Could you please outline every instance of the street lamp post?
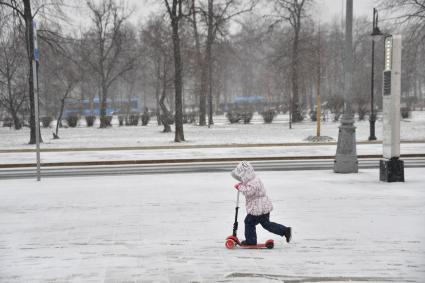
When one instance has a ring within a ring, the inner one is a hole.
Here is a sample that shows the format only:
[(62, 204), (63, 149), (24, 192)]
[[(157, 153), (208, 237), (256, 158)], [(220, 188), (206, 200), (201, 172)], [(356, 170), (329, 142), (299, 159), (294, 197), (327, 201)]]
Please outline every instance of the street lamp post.
[(341, 123), (339, 130), (336, 156), (334, 162), (334, 173), (358, 173), (358, 162), (356, 148), (355, 128), (354, 123), (354, 117), (351, 106), (353, 89), (352, 88), (353, 64), (353, 48), (352, 44), (353, 38), (352, 30), (353, 24), (353, 0), (346, 0), (346, 17), (345, 40), (345, 51), (344, 74), (344, 113), (341, 119)]
[(376, 140), (377, 139), (375, 135), (375, 129), (376, 115), (374, 109), (374, 64), (375, 46), (375, 42), (376, 38), (380, 38), (383, 34), (381, 32), (378, 27), (378, 12), (376, 8), (374, 8), (373, 11), (373, 28), (371, 36), (372, 36), (372, 55), (371, 62), (372, 60), (371, 67), (371, 93), (370, 106), (371, 110), (369, 119), (370, 125), (370, 135), (368, 139), (370, 141)]

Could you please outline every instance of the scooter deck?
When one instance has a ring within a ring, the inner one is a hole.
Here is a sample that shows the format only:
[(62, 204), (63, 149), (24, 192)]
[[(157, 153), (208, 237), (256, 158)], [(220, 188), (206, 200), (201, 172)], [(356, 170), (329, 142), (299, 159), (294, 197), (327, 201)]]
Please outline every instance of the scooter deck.
[(244, 249), (270, 249), (274, 247), (272, 246), (273, 247), (268, 247), (265, 242), (261, 244), (253, 245), (237, 245), (241, 248)]
[(268, 240), (264, 243), (253, 245), (242, 245), (238, 238), (234, 236), (229, 236), (226, 240), (225, 246), (229, 249), (232, 249), (236, 247), (237, 245), (239, 248), (246, 249), (270, 249), (274, 248), (274, 241), (272, 240)]

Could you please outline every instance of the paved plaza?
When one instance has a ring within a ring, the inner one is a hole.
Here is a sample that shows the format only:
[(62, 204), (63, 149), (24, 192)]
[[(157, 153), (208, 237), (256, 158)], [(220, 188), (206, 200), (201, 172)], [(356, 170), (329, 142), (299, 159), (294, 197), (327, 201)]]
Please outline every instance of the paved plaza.
[[(388, 184), (378, 182), (378, 170), (363, 170), (358, 174), (341, 175), (326, 171), (258, 172), (264, 183), (275, 208), (270, 219), (295, 228), (293, 242), (287, 245), (283, 239), (257, 228), (259, 240), (274, 239), (276, 243), (274, 250), (226, 250), (224, 240), (232, 231), (236, 193), (232, 186), (234, 182), (228, 173), (184, 174), (43, 179), (39, 184), (33, 180), (0, 180), (0, 282), (349, 282), (425, 282), (425, 173), (423, 169), (406, 169), (406, 183)], [(241, 204), (239, 237), (243, 238), (243, 220), (246, 208)]]

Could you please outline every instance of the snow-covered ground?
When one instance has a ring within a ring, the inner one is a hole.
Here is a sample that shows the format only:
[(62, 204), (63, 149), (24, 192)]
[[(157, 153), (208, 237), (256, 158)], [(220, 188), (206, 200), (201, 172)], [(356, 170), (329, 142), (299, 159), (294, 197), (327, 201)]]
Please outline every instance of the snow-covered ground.
[[(244, 144), (302, 142), (309, 136), (316, 136), (316, 122), (306, 121), (292, 125), (293, 129), (288, 129), (288, 115), (278, 115), (272, 124), (264, 124), (261, 115), (255, 114), (251, 124), (229, 124), (224, 116), (215, 116), (215, 124), (211, 128), (192, 125), (184, 125), (186, 143), (182, 143), (188, 145), (223, 144)], [(52, 129), (41, 129), (44, 142), (40, 147), (45, 148), (65, 148), (142, 146), (163, 145), (177, 146), (182, 144), (174, 144), (174, 133), (162, 134), (162, 127), (157, 126), (153, 118), (147, 127), (140, 126), (132, 127), (118, 127), (115, 120), (114, 127), (107, 129), (99, 129), (98, 127), (88, 128), (83, 125), (77, 128), (61, 128), (59, 134), (62, 139), (52, 140)], [(414, 111), (411, 118), (401, 120), (401, 139), (410, 141), (415, 140), (425, 140), (425, 111)], [(16, 130), (0, 127), (0, 149), (29, 148), (35, 148), (28, 144), (29, 138), (29, 129)], [(366, 141), (369, 136), (369, 121), (355, 121), (357, 141)], [(339, 122), (329, 122), (322, 122), (321, 131), (321, 136), (328, 136), (337, 139)], [(376, 135), (378, 139), (382, 139), (382, 122), (379, 118), (376, 124)]]
[[(217, 158), (224, 158), (229, 157), (243, 159), (254, 157), (281, 157), (334, 156), (336, 152), (336, 144), (328, 145), (308, 145), (286, 146), (248, 147), (241, 147), (197, 148), (175, 148), (175, 147), (160, 149), (117, 150), (93, 151), (75, 151), (41, 152), (41, 163), (67, 162), (77, 162), (106, 161), (152, 160), (167, 160)], [(0, 154), (0, 164), (26, 164), (35, 163), (36, 154), (32, 152), (6, 152)], [(357, 151), (358, 155), (382, 155), (383, 149), (381, 144), (357, 144)], [(422, 143), (405, 143), (401, 144), (401, 154), (425, 154), (425, 142)]]
[[(224, 240), (232, 231), (236, 193), (232, 186), (234, 182), (229, 174), (216, 173), (70, 178), (50, 178), (38, 183), (32, 180), (0, 180), (0, 282), (313, 282), (425, 282), (425, 177), (423, 169), (406, 169), (406, 183), (378, 183), (378, 170), (363, 170), (358, 174), (334, 174), (328, 171), (259, 172), (275, 207), (270, 219), (294, 227), (293, 243), (285, 244), (283, 239), (257, 228), (260, 240), (273, 238), (276, 243), (274, 250), (226, 250)], [(244, 208), (242, 204), (239, 235), (243, 238)]]

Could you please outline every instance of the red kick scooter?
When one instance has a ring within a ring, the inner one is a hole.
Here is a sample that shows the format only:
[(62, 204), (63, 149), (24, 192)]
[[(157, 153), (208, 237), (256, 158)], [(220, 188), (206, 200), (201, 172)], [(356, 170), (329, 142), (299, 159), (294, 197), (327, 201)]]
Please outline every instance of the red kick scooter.
[(271, 239), (262, 244), (250, 245), (242, 245), (237, 236), (238, 223), (237, 218), (238, 220), (239, 201), (239, 197), (240, 193), (238, 189), (237, 195), (237, 198), (235, 212), (235, 218), (233, 228), (233, 232), (232, 236), (227, 237), (225, 243), (226, 248), (231, 249), (236, 248), (234, 247), (239, 246), (240, 248), (249, 249), (272, 249), (274, 246), (274, 241), (272, 240)]

